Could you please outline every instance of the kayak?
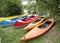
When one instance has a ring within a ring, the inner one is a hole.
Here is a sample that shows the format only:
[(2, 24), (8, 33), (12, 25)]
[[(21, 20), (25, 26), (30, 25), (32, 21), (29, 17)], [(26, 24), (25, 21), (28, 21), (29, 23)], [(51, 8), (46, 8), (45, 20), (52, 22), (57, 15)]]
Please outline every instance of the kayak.
[(43, 22), (46, 18), (44, 17), (40, 17), (40, 18), (26, 26), (24, 29), (26, 32), (30, 31), (32, 29)]
[(19, 17), (8, 20), (2, 20), (4, 21), (0, 22), (0, 26), (6, 26), (14, 24), (16, 21), (17, 20), (21, 20), (22, 18), (26, 18), (28, 16), (21, 16), (23, 17)]
[(0, 22), (0, 26), (6, 26), (11, 25), (16, 21), (6, 20), (2, 20), (4, 21)]
[(22, 14), (14, 16), (6, 17), (6, 19), (10, 19), (14, 18), (23, 16), (27, 16), (27, 14)]
[(0, 22), (1, 22), (6, 19), (4, 18), (0, 18)]
[(52, 18), (53, 19), (49, 19), (45, 21), (39, 25), (35, 27), (35, 28), (30, 31), (19, 40), (26, 41), (32, 39), (39, 36), (43, 34), (47, 31), (52, 27), (54, 23), (54, 19)]
[(29, 14), (20, 14), (22, 15), (12, 16), (6, 17), (2, 17), (0, 18), (0, 22), (4, 20), (7, 20), (12, 19), (17, 17), (26, 16)]
[(15, 29), (16, 28), (24, 26), (36, 20), (37, 20), (38, 16), (39, 15), (31, 15), (33, 16), (29, 16), (26, 18), (21, 19), (23, 20), (17, 20), (14, 24)]

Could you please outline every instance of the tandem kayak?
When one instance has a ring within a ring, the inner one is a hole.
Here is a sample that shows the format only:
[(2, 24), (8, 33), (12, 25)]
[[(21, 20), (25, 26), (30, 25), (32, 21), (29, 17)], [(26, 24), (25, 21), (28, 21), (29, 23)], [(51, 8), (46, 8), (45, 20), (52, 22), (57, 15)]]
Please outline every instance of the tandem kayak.
[(28, 24), (36, 20), (37, 20), (38, 16), (39, 15), (33, 15), (26, 18), (21, 19), (23, 20), (17, 20), (14, 24), (15, 29), (16, 28), (27, 25)]
[(8, 20), (2, 20), (4, 21), (0, 22), (0, 26), (6, 26), (14, 24), (16, 21), (17, 20), (21, 20), (22, 18), (26, 18), (28, 16), (21, 16), (23, 17), (19, 17)]
[(40, 17), (40, 18), (26, 26), (24, 29), (26, 32), (30, 31), (32, 29), (43, 22), (46, 18), (44, 17)]
[(25, 41), (26, 41), (39, 36), (43, 34), (47, 31), (52, 27), (54, 23), (54, 19), (49, 19), (45, 21), (39, 25), (34, 28), (21, 38), (20, 40)]

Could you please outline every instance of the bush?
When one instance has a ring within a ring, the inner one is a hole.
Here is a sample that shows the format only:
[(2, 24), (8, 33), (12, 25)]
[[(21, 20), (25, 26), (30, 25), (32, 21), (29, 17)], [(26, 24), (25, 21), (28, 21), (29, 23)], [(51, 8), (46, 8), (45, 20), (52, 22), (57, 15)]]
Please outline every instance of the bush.
[(21, 14), (22, 10), (21, 7), (20, 7), (15, 3), (8, 3), (8, 5), (6, 9), (5, 10), (5, 15), (8, 16), (16, 15)]
[(22, 7), (21, 2), (20, 0), (1, 0), (0, 3), (0, 17), (5, 16), (19, 15), (22, 11)]

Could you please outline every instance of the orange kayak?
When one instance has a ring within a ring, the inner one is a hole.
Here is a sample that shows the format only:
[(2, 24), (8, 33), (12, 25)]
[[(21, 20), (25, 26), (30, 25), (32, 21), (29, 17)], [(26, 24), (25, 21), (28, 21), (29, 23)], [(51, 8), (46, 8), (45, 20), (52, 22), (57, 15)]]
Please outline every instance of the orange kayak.
[(26, 32), (30, 31), (32, 29), (43, 22), (46, 18), (44, 17), (40, 17), (40, 18), (26, 26), (24, 29)]
[(45, 21), (44, 22), (37, 26), (33, 29), (30, 31), (19, 40), (26, 41), (36, 37), (41, 35), (45, 33), (47, 31), (52, 27), (54, 23), (54, 19), (49, 19)]

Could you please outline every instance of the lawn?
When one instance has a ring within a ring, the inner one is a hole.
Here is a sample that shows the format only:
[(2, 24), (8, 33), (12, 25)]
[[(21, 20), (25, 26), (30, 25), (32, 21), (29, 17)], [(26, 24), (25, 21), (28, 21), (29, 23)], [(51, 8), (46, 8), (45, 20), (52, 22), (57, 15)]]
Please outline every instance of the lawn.
[(25, 27), (22, 27), (18, 29), (14, 29), (14, 26), (1, 27), (0, 28), (0, 34), (1, 42), (4, 43), (60, 43), (60, 29), (59, 24), (60, 26), (60, 22), (59, 19), (56, 23), (55, 21), (55, 26), (54, 24), (53, 29), (52, 27), (49, 31), (42, 35), (38, 37), (33, 39), (26, 42), (24, 42), (20, 41), (20, 38), (24, 35), (26, 34), (24, 30), (22, 29)]

